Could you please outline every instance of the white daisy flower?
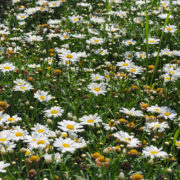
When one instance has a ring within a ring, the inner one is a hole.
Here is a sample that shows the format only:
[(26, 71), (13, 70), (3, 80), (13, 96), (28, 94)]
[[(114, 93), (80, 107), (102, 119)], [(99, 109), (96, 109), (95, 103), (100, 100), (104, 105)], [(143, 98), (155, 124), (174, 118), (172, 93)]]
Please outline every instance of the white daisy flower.
[(149, 112), (156, 113), (160, 113), (162, 109), (161, 110), (161, 106), (160, 108), (157, 104), (155, 106), (151, 106), (147, 108), (148, 113)]
[(14, 91), (19, 91), (23, 92), (23, 93), (32, 89), (33, 89), (33, 86), (29, 83), (25, 83), (27, 84), (19, 85), (15, 85), (13, 88)]
[(56, 136), (55, 132), (50, 130), (47, 125), (43, 125), (38, 123), (36, 124), (35, 124), (33, 128), (31, 128), (32, 131), (38, 134), (47, 136), (48, 137), (56, 137)]
[(53, 145), (55, 147), (57, 147), (57, 150), (62, 152), (63, 153), (69, 152), (74, 153), (74, 151), (78, 148), (79, 148), (77, 143), (71, 139), (69, 138), (64, 139), (60, 137), (60, 138), (55, 139), (55, 141)]
[(0, 161), (0, 172), (2, 173), (6, 173), (6, 172), (5, 168), (11, 165), (8, 163), (4, 163), (4, 161)]
[(24, 13), (19, 13), (21, 14), (17, 14), (16, 18), (19, 20), (25, 20), (28, 16), (28, 14)]
[(95, 44), (93, 45), (97, 44), (101, 44), (104, 43), (104, 40), (101, 38), (93, 37), (88, 40), (86, 40), (86, 43), (89, 44)]
[(3, 63), (5, 64), (0, 64), (0, 71), (2, 71), (4, 73), (12, 71), (13, 71), (17, 68), (11, 63)]
[(167, 123), (165, 122), (159, 123), (161, 122), (149, 122), (151, 123), (146, 123), (145, 130), (149, 132), (152, 130), (153, 131), (161, 132), (165, 131), (165, 129), (169, 127)]
[(126, 108), (123, 108), (119, 111), (121, 112), (131, 116), (135, 116), (142, 117), (144, 116), (142, 111), (138, 110), (135, 110), (135, 108), (133, 108), (130, 110)]
[(170, 33), (168, 32), (173, 33), (177, 31), (177, 27), (174, 25), (167, 25), (165, 28), (164, 32), (166, 33)]
[(15, 123), (22, 120), (21, 118), (16, 115), (12, 116), (7, 115), (7, 117), (5, 118), (7, 118), (5, 122), (7, 124)]
[(156, 146), (150, 145), (152, 146), (146, 147), (144, 148), (143, 153), (144, 157), (150, 157), (151, 159), (158, 158), (164, 158), (168, 156), (166, 152), (162, 151), (161, 152), (162, 148), (158, 149)]
[(80, 118), (79, 121), (81, 121), (81, 124), (84, 125), (89, 125), (94, 126), (94, 125), (99, 123), (103, 121), (102, 120), (98, 115), (97, 113), (93, 115), (86, 115)]
[(82, 125), (74, 121), (66, 120), (62, 120), (64, 121), (58, 122), (58, 124), (59, 126), (57, 127), (66, 132), (76, 132), (74, 133), (78, 132), (81, 132), (85, 130), (81, 128), (83, 128)]
[(82, 17), (78, 16), (71, 16), (70, 18), (69, 16), (69, 20), (73, 23), (76, 23), (81, 21), (82, 19)]
[(129, 147), (137, 147), (140, 143), (140, 141), (132, 135), (130, 135), (126, 132), (120, 131), (113, 134), (113, 136), (117, 138), (121, 141), (127, 143)]
[(118, 62), (117, 65), (119, 67), (121, 68), (119, 69), (128, 69), (130, 67), (134, 66), (134, 63), (130, 60), (126, 60), (122, 62)]
[(94, 83), (90, 83), (88, 86), (90, 92), (92, 92), (94, 94), (96, 95), (94, 96), (98, 96), (99, 94), (106, 95), (104, 94), (108, 91), (106, 91), (106, 86), (105, 85), (107, 84), (103, 83), (98, 83), (100, 84)]
[[(149, 36), (148, 43), (149, 44), (158, 44), (160, 40), (161, 39), (150, 38)], [(144, 43), (146, 43), (146, 39), (145, 38)]]
[(48, 117), (56, 117), (54, 118), (58, 117), (62, 116), (62, 115), (64, 111), (60, 106), (53, 106), (55, 107), (51, 107), (50, 109), (43, 111), (45, 112), (45, 116)]
[(8, 118), (8, 114), (6, 114), (1, 111), (0, 112), (0, 125), (1, 127)]
[(103, 81), (104, 80), (104, 76), (102, 76), (99, 74), (91, 74), (91, 80), (94, 81)]
[(31, 149), (45, 149), (50, 143), (47, 137), (45, 136), (44, 136), (37, 134), (36, 138), (32, 140), (32, 141), (28, 143), (28, 147)]
[(0, 144), (6, 145), (8, 142), (12, 140), (13, 136), (12, 132), (8, 130), (3, 130), (5, 131), (1, 131), (0, 134)]
[(13, 129), (12, 134), (14, 135), (13, 140), (16, 141), (23, 140), (25, 136), (29, 135), (28, 134), (28, 131), (26, 130), (21, 129), (21, 127), (19, 126), (17, 126)]
[(161, 108), (162, 110), (160, 113), (160, 115), (166, 119), (168, 119), (172, 120), (176, 118), (177, 114), (174, 109), (173, 111), (171, 108), (167, 107), (163, 107)]
[(131, 39), (129, 40), (123, 40), (122, 43), (123, 44), (126, 46), (133, 45), (137, 44), (136, 43), (136, 41), (134, 41)]
[(52, 98), (52, 96), (47, 94), (49, 93), (44, 91), (38, 90), (34, 95), (34, 97), (40, 101), (41, 102), (47, 102), (51, 100)]

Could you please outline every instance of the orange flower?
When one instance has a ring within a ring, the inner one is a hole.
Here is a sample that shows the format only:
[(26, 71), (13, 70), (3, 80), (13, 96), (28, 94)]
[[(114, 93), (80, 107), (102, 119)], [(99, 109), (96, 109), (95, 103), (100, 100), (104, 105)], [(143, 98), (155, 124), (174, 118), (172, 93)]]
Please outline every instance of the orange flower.
[(96, 166), (107, 166), (105, 167), (109, 166), (109, 162), (110, 162), (109, 158), (105, 158), (104, 156), (99, 156), (101, 157), (96, 158), (95, 162), (96, 164)]
[(96, 152), (92, 154), (91, 153), (91, 157), (94, 159), (95, 159), (101, 156), (101, 154), (97, 152)]
[(138, 174), (134, 174), (130, 176), (130, 179), (133, 180), (144, 180), (144, 177), (140, 174), (136, 173)]

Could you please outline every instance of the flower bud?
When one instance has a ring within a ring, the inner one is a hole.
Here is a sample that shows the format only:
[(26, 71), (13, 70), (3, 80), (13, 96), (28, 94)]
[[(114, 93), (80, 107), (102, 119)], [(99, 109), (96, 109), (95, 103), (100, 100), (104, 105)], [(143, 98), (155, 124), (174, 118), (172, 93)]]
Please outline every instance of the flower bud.
[(125, 176), (123, 172), (120, 172), (118, 177), (120, 180), (124, 180), (125, 178)]

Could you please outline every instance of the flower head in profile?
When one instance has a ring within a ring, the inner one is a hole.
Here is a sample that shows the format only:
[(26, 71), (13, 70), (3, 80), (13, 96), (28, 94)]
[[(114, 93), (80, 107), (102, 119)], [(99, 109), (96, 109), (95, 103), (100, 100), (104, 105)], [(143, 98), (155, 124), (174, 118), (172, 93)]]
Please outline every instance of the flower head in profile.
[(81, 124), (84, 125), (89, 125), (93, 126), (98, 123), (102, 122), (102, 120), (98, 115), (97, 113), (93, 115), (86, 115), (80, 118), (79, 121), (81, 121)]
[(163, 158), (167, 157), (167, 153), (163, 151), (162, 150), (161, 152), (162, 148), (158, 149), (156, 146), (150, 145), (152, 146), (146, 147), (144, 148), (143, 153), (144, 157), (149, 157), (153, 159), (156, 158)]
[(131, 116), (139, 116), (139, 117), (143, 116), (143, 115), (142, 111), (138, 110), (135, 110), (135, 108), (133, 108), (130, 110), (126, 108), (123, 108), (119, 111), (121, 112)]
[(57, 147), (57, 150), (63, 152), (61, 153), (69, 152), (74, 153), (74, 152), (78, 147), (78, 143), (77, 143), (73, 140), (69, 138), (64, 139), (60, 137), (56, 139), (53, 145), (55, 146), (53, 147)]
[(129, 145), (131, 147), (137, 147), (140, 143), (140, 141), (132, 135), (130, 135), (126, 132), (122, 131), (120, 131), (113, 134), (113, 136), (117, 138), (121, 141), (127, 143), (127, 145)]
[(177, 114), (178, 113), (174, 112), (176, 111), (170, 108), (165, 106), (166, 107), (161, 107), (162, 111), (161, 110), (160, 114), (163, 118), (172, 120), (176, 118)]
[(0, 161), (0, 172), (5, 173), (6, 171), (7, 170), (3, 169), (7, 167), (11, 165), (8, 163), (4, 163), (4, 161)]
[(56, 117), (54, 118), (59, 117), (60, 117), (64, 111), (60, 106), (53, 106), (55, 107), (51, 107), (50, 109), (43, 111), (45, 112), (45, 116), (48, 117)]
[(166, 25), (164, 32), (167, 33), (173, 33), (177, 31), (177, 29), (175, 25), (168, 25), (167, 27)]
[(74, 133), (78, 132), (82, 132), (83, 131), (82, 127), (83, 128), (81, 124), (74, 121), (66, 120), (62, 120), (64, 121), (58, 122), (59, 127), (58, 125), (58, 127), (62, 130), (66, 132), (76, 132)]
[[(149, 38), (148, 40), (148, 44), (158, 44), (160, 40), (160, 39), (153, 38)], [(146, 43), (146, 39), (145, 38), (144, 43)]]
[(95, 45), (96, 44), (100, 44), (104, 43), (104, 40), (101, 38), (93, 37), (88, 40), (86, 40), (87, 45), (88, 44), (92, 44)]
[(19, 85), (15, 85), (13, 88), (14, 91), (19, 91), (23, 92), (23, 93), (32, 89), (33, 89), (33, 86), (29, 83), (25, 83), (27, 84)]

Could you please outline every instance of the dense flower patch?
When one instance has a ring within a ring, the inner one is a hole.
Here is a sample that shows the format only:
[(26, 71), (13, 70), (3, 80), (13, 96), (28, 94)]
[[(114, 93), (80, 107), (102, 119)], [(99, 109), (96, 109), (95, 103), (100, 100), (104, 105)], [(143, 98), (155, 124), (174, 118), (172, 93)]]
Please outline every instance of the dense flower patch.
[(180, 0), (169, 1), (155, 0), (82, 0), (59, 0), (55, 1), (47, 0), (11, 0), (0, 21), (0, 141), (0, 177), (4, 179), (75, 179), (79, 180), (90, 179), (105, 179), (109, 180), (124, 179), (139, 180), (180, 179), (180, 116), (180, 98), (180, 85), (179, 81), (180, 75)]

